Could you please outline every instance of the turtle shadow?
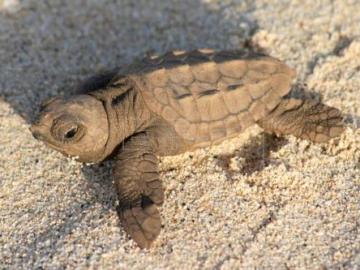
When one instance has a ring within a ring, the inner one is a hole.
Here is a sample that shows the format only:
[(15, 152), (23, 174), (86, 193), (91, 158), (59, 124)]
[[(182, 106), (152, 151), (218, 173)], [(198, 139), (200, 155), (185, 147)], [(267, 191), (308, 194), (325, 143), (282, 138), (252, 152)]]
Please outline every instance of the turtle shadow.
[[(134, 59), (143, 57), (148, 52), (162, 53), (174, 49), (192, 50), (197, 48), (236, 49), (246, 45), (258, 27), (256, 20), (252, 18), (251, 12), (255, 9), (255, 4), (250, 1), (242, 1), (243, 11), (235, 11), (227, 4), (215, 9), (203, 1), (198, 0), (164, 1), (160, 0), (146, 1), (69, 1), (65, 4), (61, 1), (45, 1), (41, 4), (35, 0), (18, 1), (20, 7), (10, 11), (4, 10), (0, 0), (0, 34), (2, 38), (0, 53), (1, 70), (0, 75), (0, 103), (8, 103), (14, 112), (30, 123), (38, 112), (41, 102), (52, 96), (59, 95), (69, 96), (76, 93), (78, 85), (87, 78), (103, 70), (110, 70), (130, 64)], [(24, 259), (31, 265), (42, 265), (43, 258), (51, 258), (62, 249), (67, 237), (85, 220), (91, 219), (90, 215), (93, 204), (98, 202), (101, 206), (101, 215), (114, 210), (117, 202), (117, 196), (111, 180), (111, 162), (82, 168), (86, 190), (90, 195), (85, 204), (74, 201), (65, 206), (62, 221), (48, 226), (41, 234), (34, 235), (28, 244), (18, 244), (14, 248), (21, 248), (32, 254)], [(50, 250), (39, 245), (48, 240), (54, 248)], [(144, 10), (144, 2), (148, 8)], [(134, 21), (138, 23), (126, 23)]]
[[(252, 138), (250, 142), (242, 146), (241, 150), (238, 150), (231, 154), (219, 155), (215, 157), (217, 160), (217, 165), (221, 167), (225, 172), (228, 180), (232, 180), (235, 174), (241, 174), (249, 176), (261, 171), (268, 166), (277, 162), (271, 158), (271, 153), (279, 150), (288, 143), (287, 139), (283, 137), (278, 137), (275, 135), (266, 133), (262, 133), (257, 136)], [(242, 160), (241, 162), (237, 162), (238, 169), (234, 170), (231, 165), (233, 158)]]
[(106, 161), (99, 164), (88, 165), (81, 168), (81, 171), (85, 179), (85, 183), (87, 191), (91, 193), (93, 201), (100, 203), (105, 211), (115, 210), (116, 205), (117, 201), (117, 197), (112, 179), (111, 171), (112, 167), (112, 161)]
[(360, 129), (360, 117), (357, 116), (353, 114), (346, 114), (344, 117), (344, 123), (350, 127), (354, 129)]
[(321, 93), (314, 91), (308, 88), (308, 85), (305, 83), (297, 83), (293, 85), (291, 91), (283, 98), (293, 98), (306, 100), (304, 99), (310, 99), (315, 101), (322, 102), (323, 98), (323, 97), (321, 94)]
[[(227, 5), (213, 5), (199, 0), (169, 1), (157, 0), (146, 2), (148, 9), (144, 10), (144, 1), (113, 1), (107, 4), (100, 1), (88, 1), (80, 5), (77, 1), (71, 1), (64, 5), (52, 0), (43, 5), (37, 5), (35, 0), (30, 0), (26, 5), (21, 2), (12, 10), (2, 9), (0, 0), (0, 34), (4, 40), (0, 53), (0, 62), (5, 63), (0, 74), (0, 98), (7, 103), (28, 122), (32, 121), (38, 112), (41, 102), (53, 96), (60, 95), (70, 96), (77, 92), (77, 87), (86, 79), (97, 73), (125, 66), (145, 56), (150, 52), (160, 54), (173, 49), (193, 50), (198, 48), (233, 49), (249, 45), (249, 41), (258, 27), (256, 20), (252, 18), (251, 13), (255, 8), (255, 4), (247, 1), (241, 2), (241, 9), (235, 12)], [(89, 11), (92, 17), (91, 21), (86, 19), (87, 12), (79, 12), (79, 10)], [(41, 17), (48, 13), (57, 16), (47, 16), (46, 24)], [(66, 39), (58, 40), (62, 34)]]

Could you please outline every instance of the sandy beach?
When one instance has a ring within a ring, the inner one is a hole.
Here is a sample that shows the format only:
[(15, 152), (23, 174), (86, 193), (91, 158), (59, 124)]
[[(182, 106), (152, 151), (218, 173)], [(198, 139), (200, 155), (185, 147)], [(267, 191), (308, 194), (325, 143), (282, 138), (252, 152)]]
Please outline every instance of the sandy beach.
[[(360, 0), (275, 0), (271, 1), (261, 0), (149, 0), (74, 0), (70, 1), (0, 0), (0, 269), (296, 269), (360, 269)], [(297, 83), (307, 83), (308, 89), (321, 95), (325, 103), (338, 108), (352, 119), (342, 136), (326, 144), (315, 144), (292, 137), (278, 138), (264, 134), (260, 128), (255, 126), (233, 139), (216, 146), (173, 157), (161, 158), (160, 171), (166, 188), (164, 204), (161, 209), (163, 226), (160, 236), (149, 251), (140, 250), (121, 228), (115, 208), (117, 200), (111, 179), (109, 162), (99, 165), (86, 166), (68, 159), (35, 140), (28, 129), (43, 100), (54, 95), (71, 95), (82, 80), (100, 71), (126, 65), (150, 52), (160, 54), (173, 49), (191, 50), (196, 48), (239, 49), (250, 42), (264, 49), (267, 53), (282, 60), (297, 71)]]

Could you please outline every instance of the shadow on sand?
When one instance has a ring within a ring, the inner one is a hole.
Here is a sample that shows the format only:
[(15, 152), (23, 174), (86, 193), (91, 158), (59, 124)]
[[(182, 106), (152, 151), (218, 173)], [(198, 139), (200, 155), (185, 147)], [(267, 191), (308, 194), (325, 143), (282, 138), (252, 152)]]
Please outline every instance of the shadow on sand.
[[(0, 34), (2, 38), (0, 57), (2, 68), (0, 75), (0, 102), (5, 102), (11, 105), (15, 112), (30, 122), (38, 111), (39, 105), (43, 100), (55, 95), (70, 95), (75, 93), (76, 86), (86, 78), (102, 70), (108, 70), (131, 63), (135, 58), (144, 56), (149, 51), (160, 53), (173, 49), (193, 50), (199, 48), (230, 49), (244, 46), (257, 29), (257, 22), (250, 16), (255, 7), (252, 1), (236, 1), (237, 10), (228, 7), (229, 3), (215, 8), (199, 0), (171, 1), (156, 0), (152, 1), (106, 1), (71, 1), (66, 4), (60, 0), (39, 2), (32, 0), (8, 10), (0, 6)], [(51, 226), (40, 235), (36, 235), (23, 249), (35, 251), (26, 259), (34, 263), (41, 257), (52, 257), (67, 236), (85, 216), (85, 210), (91, 207), (90, 203), (85, 205), (67, 205), (68, 212), (61, 214), (69, 217), (65, 222)], [(110, 173), (110, 162), (103, 165), (94, 165), (82, 169), (90, 194), (94, 195), (92, 201), (100, 202), (104, 211), (115, 208), (116, 198), (112, 185)], [(48, 250), (40, 248), (39, 243), (50, 241), (53, 247), (51, 255)]]

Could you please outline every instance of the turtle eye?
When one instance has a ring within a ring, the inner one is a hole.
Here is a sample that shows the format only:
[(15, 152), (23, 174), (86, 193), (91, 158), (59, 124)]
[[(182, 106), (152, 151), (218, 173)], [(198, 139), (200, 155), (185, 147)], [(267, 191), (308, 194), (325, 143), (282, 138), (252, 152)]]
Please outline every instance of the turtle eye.
[(66, 115), (64, 115), (55, 120), (52, 127), (51, 132), (54, 138), (60, 142), (75, 142), (81, 139), (81, 138), (84, 134), (85, 130), (84, 131), (84, 126), (74, 119)]
[(64, 142), (74, 142), (80, 140), (81, 138), (84, 134), (84, 129), (82, 125), (81, 125), (73, 123), (69, 124), (65, 124), (64, 126), (59, 127), (57, 136), (59, 139), (60, 140)]
[(66, 140), (70, 140), (75, 137), (76, 134), (78, 130), (78, 127), (76, 126), (77, 127), (73, 127), (68, 130), (64, 135), (64, 139)]

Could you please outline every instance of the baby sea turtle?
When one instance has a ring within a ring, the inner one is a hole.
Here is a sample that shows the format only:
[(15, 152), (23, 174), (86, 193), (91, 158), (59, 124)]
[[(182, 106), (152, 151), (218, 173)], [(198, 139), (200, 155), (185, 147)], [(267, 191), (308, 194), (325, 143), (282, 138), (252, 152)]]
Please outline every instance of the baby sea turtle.
[(38, 117), (30, 129), (34, 137), (45, 142), (48, 146), (68, 156), (77, 157), (78, 161), (98, 163), (111, 156), (114, 160), (113, 176), (119, 200), (118, 213), (122, 224), (127, 233), (143, 248), (148, 248), (160, 232), (161, 226), (160, 214), (157, 207), (163, 203), (164, 193), (158, 169), (158, 156), (174, 155), (198, 148), (212, 145), (237, 135), (253, 124), (258, 124), (267, 132), (279, 135), (292, 135), (315, 142), (325, 142), (334, 137), (339, 136), (344, 129), (342, 115), (338, 110), (311, 99), (294, 97), (290, 93), (295, 72), (281, 61), (262, 54), (246, 51), (226, 51), (216, 52), (207, 49), (189, 52), (177, 51), (171, 52), (159, 57), (148, 57), (142, 61), (118, 72), (111, 72), (95, 77), (83, 85), (86, 93), (66, 98), (55, 97), (43, 104)]

